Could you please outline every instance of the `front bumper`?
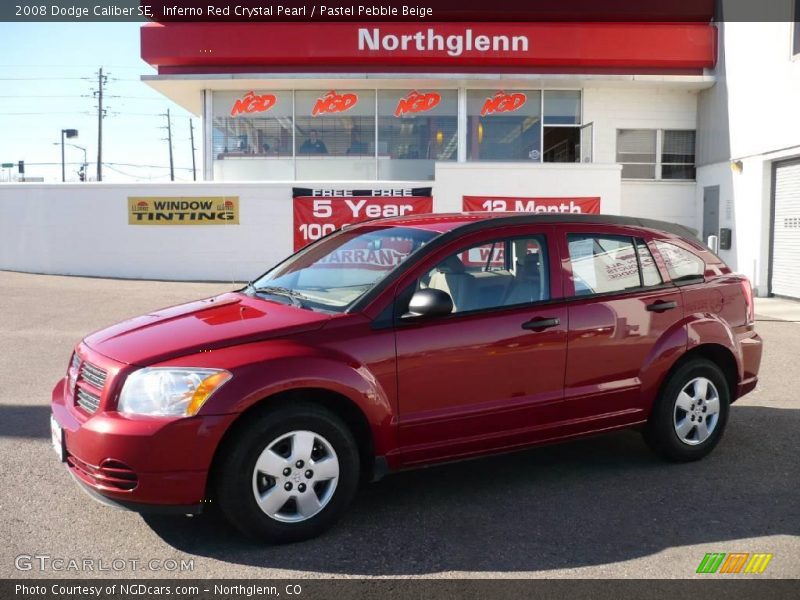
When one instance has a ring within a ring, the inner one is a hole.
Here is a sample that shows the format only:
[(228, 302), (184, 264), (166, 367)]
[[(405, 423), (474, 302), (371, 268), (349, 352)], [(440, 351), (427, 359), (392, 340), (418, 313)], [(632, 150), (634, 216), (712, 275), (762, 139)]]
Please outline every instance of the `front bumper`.
[(227, 415), (169, 419), (159, 418), (132, 417), (102, 408), (92, 415), (75, 405), (66, 378), (57, 383), (52, 394), (52, 410), (54, 418), (63, 430), (67, 467), (74, 478), (90, 491), (93, 498), (99, 496), (118, 506), (141, 511), (154, 510), (160, 512), (172, 510), (185, 513), (197, 512), (206, 497), (207, 478), (216, 448), (235, 415)]

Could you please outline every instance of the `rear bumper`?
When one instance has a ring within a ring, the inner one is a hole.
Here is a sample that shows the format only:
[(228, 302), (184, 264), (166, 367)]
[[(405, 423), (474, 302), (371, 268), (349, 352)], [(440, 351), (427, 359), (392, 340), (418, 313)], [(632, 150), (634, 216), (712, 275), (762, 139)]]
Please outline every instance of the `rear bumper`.
[(738, 335), (738, 343), (741, 360), (741, 369), (739, 382), (737, 386), (735, 400), (755, 389), (758, 381), (758, 374), (762, 358), (763, 342), (760, 336), (754, 331), (750, 330), (743, 334)]
[(95, 498), (117, 506), (144, 512), (152, 510), (195, 514), (205, 499), (208, 472), (220, 440), (235, 416), (229, 415), (172, 419), (156, 418), (134, 418), (112, 411), (99, 411), (91, 416), (74, 405), (63, 380), (54, 387), (51, 406), (54, 418), (62, 428), (65, 442), (67, 467), (72, 476)]

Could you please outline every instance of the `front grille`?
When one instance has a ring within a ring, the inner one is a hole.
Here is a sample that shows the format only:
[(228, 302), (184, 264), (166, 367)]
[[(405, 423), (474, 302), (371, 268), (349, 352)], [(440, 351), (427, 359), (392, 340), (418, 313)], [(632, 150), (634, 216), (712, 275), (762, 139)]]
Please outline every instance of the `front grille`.
[(111, 459), (104, 460), (99, 467), (91, 465), (72, 455), (68, 455), (67, 460), (71, 468), (85, 481), (95, 486), (122, 491), (131, 491), (138, 485), (138, 476), (129, 466), (119, 461)]
[(80, 387), (76, 388), (76, 403), (89, 413), (93, 413), (97, 411), (100, 401), (100, 397), (87, 391)]
[(80, 369), (80, 379), (100, 390), (104, 389), (107, 375), (106, 371), (88, 362), (83, 362), (83, 363)]

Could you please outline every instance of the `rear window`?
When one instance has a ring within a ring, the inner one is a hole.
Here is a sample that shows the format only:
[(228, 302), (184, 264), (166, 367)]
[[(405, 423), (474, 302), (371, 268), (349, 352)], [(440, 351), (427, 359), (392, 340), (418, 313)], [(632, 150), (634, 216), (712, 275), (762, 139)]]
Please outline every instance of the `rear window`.
[(700, 257), (689, 251), (672, 243), (660, 241), (656, 241), (655, 244), (664, 261), (672, 282), (691, 281), (704, 278), (705, 264)]

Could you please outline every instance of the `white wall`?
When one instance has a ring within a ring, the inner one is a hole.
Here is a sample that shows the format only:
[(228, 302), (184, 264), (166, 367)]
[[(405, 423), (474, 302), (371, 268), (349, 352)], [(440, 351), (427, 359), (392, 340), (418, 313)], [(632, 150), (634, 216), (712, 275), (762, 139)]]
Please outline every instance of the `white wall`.
[[(702, 93), (701, 103), (709, 121), (700, 123), (703, 151), (697, 171), (696, 220), (702, 225), (703, 187), (719, 185), (720, 189), (720, 227), (731, 227), (733, 236), (732, 250), (720, 251), (721, 257), (734, 269), (749, 276), (759, 296), (768, 294), (772, 169), (773, 161), (800, 156), (800, 56), (792, 56), (793, 22), (768, 22), (754, 23), (728, 22), (720, 25), (720, 60), (717, 67), (718, 89)], [(702, 164), (703, 156), (713, 157), (714, 162)], [(731, 169), (734, 163), (742, 168)]]
[[(5, 184), (0, 187), (0, 268), (38, 273), (185, 280), (247, 280), (259, 274), (292, 252), (292, 218), (291, 183), (93, 184)], [(240, 225), (175, 226), (171, 225), (148, 226), (128, 225), (127, 196), (215, 196), (230, 195), (240, 197)], [(354, 186), (370, 186), (362, 182), (350, 182)]]

